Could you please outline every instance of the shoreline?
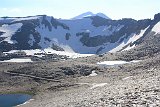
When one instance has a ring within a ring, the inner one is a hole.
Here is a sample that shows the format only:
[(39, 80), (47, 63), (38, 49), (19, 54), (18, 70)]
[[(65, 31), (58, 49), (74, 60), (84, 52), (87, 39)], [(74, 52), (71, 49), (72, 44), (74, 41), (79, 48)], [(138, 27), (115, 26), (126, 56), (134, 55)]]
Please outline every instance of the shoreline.
[(23, 106), (24, 105), (29, 103), (35, 99), (30, 98), (32, 99), (30, 99), (27, 101), (23, 103), (16, 106), (15, 107)]

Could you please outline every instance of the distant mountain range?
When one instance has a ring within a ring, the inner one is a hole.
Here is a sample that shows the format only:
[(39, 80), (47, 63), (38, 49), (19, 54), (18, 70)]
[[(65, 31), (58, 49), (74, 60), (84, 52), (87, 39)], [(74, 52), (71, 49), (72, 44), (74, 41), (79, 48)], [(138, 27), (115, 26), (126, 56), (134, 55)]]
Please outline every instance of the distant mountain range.
[(94, 14), (90, 12), (82, 14), (69, 20), (60, 19), (56, 19), (53, 17), (45, 15), (32, 16), (24, 17), (6, 17), (0, 18), (0, 51), (21, 50), (39, 49), (52, 48), (58, 51), (63, 51), (81, 53), (87, 53), (98, 54), (106, 52), (114, 52), (132, 49), (141, 44), (141, 43), (148, 34), (150, 34), (150, 36), (155, 35), (160, 33), (160, 14), (156, 14), (153, 20), (149, 19), (139, 20), (129, 19), (125, 18), (120, 20), (113, 20), (101, 13)]

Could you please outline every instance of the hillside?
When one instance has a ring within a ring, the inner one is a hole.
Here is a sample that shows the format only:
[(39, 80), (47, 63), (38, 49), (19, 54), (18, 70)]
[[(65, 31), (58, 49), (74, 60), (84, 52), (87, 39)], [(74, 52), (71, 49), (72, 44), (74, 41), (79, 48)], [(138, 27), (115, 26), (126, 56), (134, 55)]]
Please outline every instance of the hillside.
[(112, 20), (106, 19), (99, 16), (93, 16), (85, 18), (73, 20), (56, 19), (50, 16), (42, 15), (37, 16), (19, 17), (13, 18), (15, 17), (8, 17), (0, 18), (0, 51), (20, 50), (41, 49), (45, 49), (50, 47), (54, 49), (54, 50), (71, 52), (82, 53), (98, 54), (106, 52), (115, 52), (124, 50), (128, 50), (140, 44), (147, 35), (151, 36), (155, 34), (159, 33), (159, 29), (157, 27), (159, 26), (160, 16), (158, 13), (153, 20), (149, 19), (139, 20), (130, 19)]

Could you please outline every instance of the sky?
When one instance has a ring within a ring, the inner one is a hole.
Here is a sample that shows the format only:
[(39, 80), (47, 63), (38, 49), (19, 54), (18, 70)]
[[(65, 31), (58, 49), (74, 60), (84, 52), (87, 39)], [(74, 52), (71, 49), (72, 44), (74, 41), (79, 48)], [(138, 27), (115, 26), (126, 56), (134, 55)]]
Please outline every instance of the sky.
[(4, 1), (0, 3), (0, 17), (7, 16), (17, 17), (26, 16), (43, 15), (47, 15), (52, 16), (56, 18), (60, 18), (67, 19), (72, 18), (82, 13), (90, 11), (94, 13), (96, 13), (100, 12), (105, 14), (112, 19), (130, 18), (137, 19), (143, 19), (150, 18), (152, 19), (156, 13), (160, 13), (160, 0), (2, 0)]

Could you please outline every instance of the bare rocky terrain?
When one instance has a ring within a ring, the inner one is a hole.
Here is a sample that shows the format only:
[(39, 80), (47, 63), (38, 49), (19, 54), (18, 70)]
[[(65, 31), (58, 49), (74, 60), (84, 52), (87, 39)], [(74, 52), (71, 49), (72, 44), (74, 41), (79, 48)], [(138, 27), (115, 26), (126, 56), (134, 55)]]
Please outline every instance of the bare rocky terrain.
[[(109, 67), (97, 65), (96, 62), (108, 60), (119, 60), (123, 57), (119, 57), (118, 53), (114, 54), (109, 53), (102, 56), (97, 55), (85, 58), (69, 59), (65, 61), (51, 62), (42, 62), (20, 63), (0, 63), (0, 93), (25, 93), (34, 94), (33, 99), (34, 99), (23, 105), (20, 106), (25, 107), (148, 107), (156, 107), (160, 106), (160, 60), (160, 56), (158, 53), (152, 57), (142, 58), (139, 59), (144, 59), (139, 62), (121, 65), (113, 67)], [(93, 70), (98, 74), (95, 76), (89, 76)]]

